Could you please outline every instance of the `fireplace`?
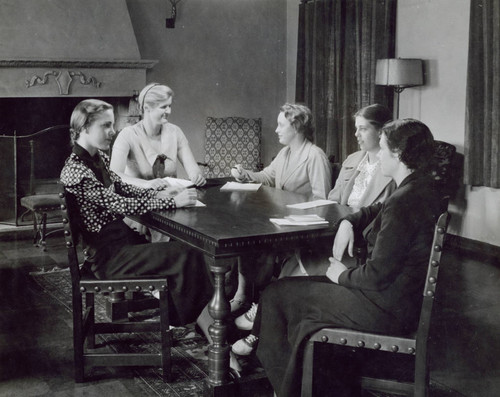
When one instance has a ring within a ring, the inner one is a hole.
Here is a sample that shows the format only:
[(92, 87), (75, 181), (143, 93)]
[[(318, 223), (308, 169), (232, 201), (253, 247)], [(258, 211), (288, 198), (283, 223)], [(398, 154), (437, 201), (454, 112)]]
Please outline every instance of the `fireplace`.
[[(68, 130), (50, 127), (68, 125), (71, 113), (76, 104), (85, 98), (98, 98), (111, 103), (115, 109), (116, 127), (118, 131), (126, 125), (138, 121), (137, 112), (129, 105), (134, 104), (134, 96), (146, 85), (146, 71), (154, 66), (157, 61), (141, 59), (139, 50), (125, 0), (87, 0), (81, 3), (70, 0), (41, 0), (33, 1), (3, 0), (0, 16), (0, 129), (0, 222), (19, 224), (22, 211), (19, 205), (20, 197), (40, 187), (32, 186), (32, 179), (52, 181), (58, 177), (63, 162), (70, 150)], [(48, 128), (58, 133), (36, 134)]]

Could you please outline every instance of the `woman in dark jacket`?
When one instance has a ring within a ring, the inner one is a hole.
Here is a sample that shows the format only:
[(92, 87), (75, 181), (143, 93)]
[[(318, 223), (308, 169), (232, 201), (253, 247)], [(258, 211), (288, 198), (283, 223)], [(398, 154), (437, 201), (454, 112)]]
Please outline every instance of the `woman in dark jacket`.
[[(301, 388), (301, 354), (305, 338), (310, 334), (324, 327), (344, 327), (364, 331), (404, 334), (416, 330), (434, 226), (440, 207), (440, 198), (426, 169), (431, 161), (433, 153), (433, 137), (428, 128), (417, 120), (408, 119), (391, 122), (382, 131), (380, 141), (381, 151), (379, 155), (383, 174), (392, 177), (398, 188), (385, 202), (366, 207), (344, 219), (340, 224), (333, 246), (333, 256), (323, 258), (331, 263), (325, 276), (285, 278), (271, 284), (263, 293), (260, 301), (256, 323), (260, 330), (257, 354), (278, 397), (299, 396)], [(342, 263), (345, 250), (352, 256), (354, 230), (364, 230), (368, 245), (369, 256), (365, 264), (349, 268)], [(347, 395), (340, 390), (332, 390), (332, 395)]]

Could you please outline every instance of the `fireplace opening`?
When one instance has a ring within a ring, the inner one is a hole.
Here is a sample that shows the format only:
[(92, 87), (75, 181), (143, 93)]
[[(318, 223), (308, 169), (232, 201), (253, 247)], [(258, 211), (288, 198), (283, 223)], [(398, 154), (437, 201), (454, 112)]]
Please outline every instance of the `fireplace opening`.
[[(20, 204), (21, 197), (32, 194), (53, 193), (66, 157), (71, 153), (69, 130), (69, 123), (71, 114), (75, 106), (85, 98), (73, 97), (50, 97), (46, 98), (0, 98), (0, 106), (2, 117), (0, 121), (0, 223), (15, 225), (26, 225), (31, 223), (31, 218), (25, 214), (25, 210)], [(113, 105), (115, 114), (115, 128), (117, 132), (127, 125), (136, 123), (139, 118), (135, 112), (129, 112), (131, 97), (99, 97), (103, 100)]]

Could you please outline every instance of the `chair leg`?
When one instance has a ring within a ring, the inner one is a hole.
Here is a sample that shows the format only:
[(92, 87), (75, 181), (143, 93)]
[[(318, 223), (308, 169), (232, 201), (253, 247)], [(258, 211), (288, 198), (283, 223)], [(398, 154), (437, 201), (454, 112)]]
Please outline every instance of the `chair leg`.
[(75, 382), (80, 383), (84, 381), (84, 347), (85, 337), (83, 333), (82, 302), (82, 298), (80, 292), (73, 292), (73, 337), (74, 359)]
[(172, 332), (169, 330), (168, 293), (167, 291), (160, 291), (160, 322), (161, 344), (162, 378), (164, 382), (169, 382), (172, 380), (171, 363)]
[(315, 342), (307, 341), (304, 347), (303, 365), (302, 376), (302, 386), (301, 397), (313, 397), (313, 379), (314, 345)]
[(85, 303), (86, 311), (88, 316), (86, 319), (86, 323), (88, 324), (88, 328), (87, 332), (85, 336), (87, 344), (90, 349), (95, 349), (95, 312), (94, 307), (95, 297), (94, 293), (85, 293)]
[(33, 223), (33, 245), (37, 246), (39, 232), (38, 225), (37, 217), (36, 212), (32, 211)]
[(415, 360), (415, 374), (414, 381), (415, 397), (427, 397), (429, 390), (429, 377), (428, 358), (426, 348), (424, 351), (416, 355)]
[(40, 233), (40, 246), (42, 247), (42, 251), (46, 251), (47, 250), (46, 246), (45, 237), (47, 237), (47, 214), (48, 213), (44, 212), (42, 214), (42, 222), (40, 225), (40, 226), (42, 230)]

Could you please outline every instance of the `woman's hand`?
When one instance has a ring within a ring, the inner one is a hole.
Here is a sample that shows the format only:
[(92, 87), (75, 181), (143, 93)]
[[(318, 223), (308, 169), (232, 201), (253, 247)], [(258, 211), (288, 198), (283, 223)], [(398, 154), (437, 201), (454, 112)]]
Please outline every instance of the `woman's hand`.
[(155, 188), (153, 189), (161, 188), (165, 188), (169, 186), (168, 182), (166, 180), (159, 178), (155, 179), (149, 180), (148, 179), (146, 187), (149, 188)]
[(196, 204), (197, 198), (197, 194), (196, 189), (192, 188), (194, 189), (185, 189), (175, 196), (174, 199), (177, 208), (180, 208), (188, 206), (192, 206)]
[(332, 257), (329, 258), (330, 264), (330, 265), (328, 269), (327, 268), (326, 276), (333, 282), (337, 284), (341, 273), (348, 269), (347, 268), (343, 263), (336, 259)]
[(343, 220), (340, 224), (337, 232), (335, 237), (332, 252), (333, 256), (337, 261), (341, 261), (345, 251), (347, 247), (349, 256), (353, 257), (354, 234), (352, 225), (348, 220)]
[(234, 178), (239, 182), (243, 182), (251, 180), (247, 170), (245, 170), (239, 163), (231, 168), (231, 173)]
[(181, 186), (176, 187), (170, 186), (158, 192), (156, 197), (166, 199), (172, 198), (180, 193), (184, 190), (187, 190), (183, 187), (179, 187)]
[(195, 185), (198, 186), (202, 186), (206, 184), (206, 180), (204, 176), (200, 173), (198, 173), (190, 177), (191, 182)]

